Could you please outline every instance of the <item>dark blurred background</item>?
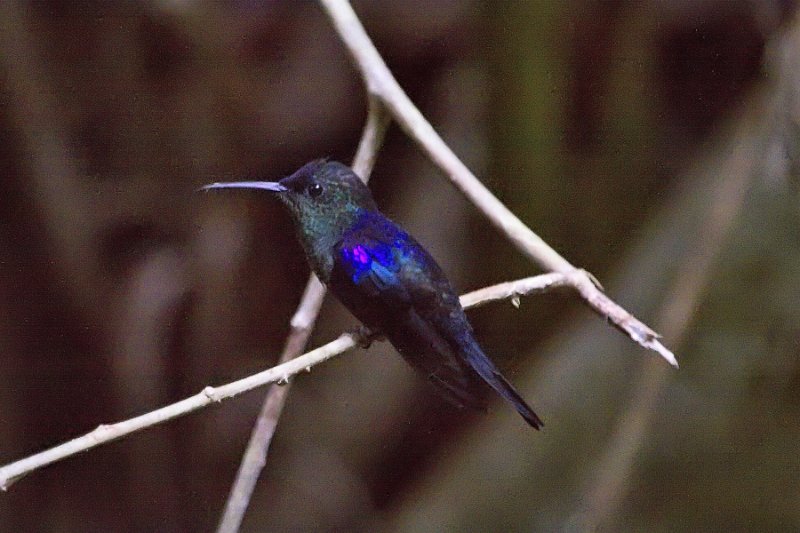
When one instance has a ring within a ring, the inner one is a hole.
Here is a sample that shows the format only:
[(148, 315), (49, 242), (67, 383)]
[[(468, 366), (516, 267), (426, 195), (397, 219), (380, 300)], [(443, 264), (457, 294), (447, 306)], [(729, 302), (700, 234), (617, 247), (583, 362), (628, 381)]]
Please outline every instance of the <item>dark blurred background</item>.
[[(496, 403), (488, 415), (461, 412), (442, 402), (385, 343), (342, 356), (297, 378), (243, 531), (800, 531), (800, 241), (798, 199), (800, 128), (800, 30), (793, 1), (422, 1), (354, 2), (355, 9), (401, 84), (468, 166), (529, 225), (572, 262), (596, 274), (614, 299), (661, 332), (683, 365), (678, 372), (630, 342), (566, 292), (524, 299), (520, 309), (499, 303), (470, 313), (480, 341), (547, 422), (543, 433), (532, 432), (507, 406)], [(88, 431), (97, 425), (136, 415), (274, 364), (308, 273), (282, 208), (256, 195), (195, 193), (206, 182), (247, 177), (280, 178), (311, 158), (352, 159), (365, 115), (365, 95), (359, 78), (320, 7), (312, 1), (2, 2), (0, 14), (0, 462), (6, 463)], [(37, 471), (0, 496), (0, 531), (209, 531), (215, 528), (265, 390), (260, 390)], [(380, 205), (431, 249), (461, 292), (539, 272), (472, 208), (399, 130), (391, 128), (371, 181)], [(356, 323), (337, 303), (327, 300), (311, 343), (318, 346)]]

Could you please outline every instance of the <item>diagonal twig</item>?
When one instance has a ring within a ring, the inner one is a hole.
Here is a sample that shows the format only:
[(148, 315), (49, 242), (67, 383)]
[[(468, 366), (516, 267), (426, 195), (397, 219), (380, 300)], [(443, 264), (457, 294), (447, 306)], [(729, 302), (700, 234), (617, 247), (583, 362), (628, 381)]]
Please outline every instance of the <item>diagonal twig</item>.
[(443, 140), (404, 92), (374, 46), (360, 21), (347, 0), (320, 0), (341, 39), (347, 48), (371, 96), (380, 100), (407, 134), (414, 139), (429, 158), (445, 172), (454, 184), (522, 253), (547, 270), (561, 273), (570, 277), (570, 284), (591, 308), (640, 345), (657, 352), (674, 366), (678, 365), (673, 353), (659, 341), (659, 335), (605, 295), (587, 272), (572, 265), (529, 228), (487, 189), (461, 161)]
[[(265, 464), (268, 451), (289, 391), (289, 385), (270, 387), (254, 426), (218, 527), (218, 533), (235, 533), (239, 529), (259, 476)], [(308, 282), (300, 303), (290, 322), (291, 329), (279, 362), (284, 363), (300, 355), (306, 346), (321, 306), (326, 290), (313, 273)], [(382, 105), (376, 99), (370, 99), (367, 119), (359, 146), (353, 162), (353, 169), (364, 181), (368, 180), (370, 174), (390, 120)]]
[[(0, 490), (7, 490), (12, 484), (28, 474), (43, 467), (138, 431), (169, 421), (210, 405), (265, 385), (273, 383), (287, 385), (292, 376), (309, 371), (314, 366), (359, 345), (363, 339), (359, 334), (345, 333), (335, 340), (295, 358), (251, 376), (217, 387), (208, 386), (196, 395), (136, 417), (112, 424), (104, 424), (84, 435), (28, 457), (0, 467)], [(475, 307), (485, 302), (506, 298), (513, 299), (517, 297), (542, 293), (569, 284), (565, 276), (555, 273), (526, 278), (482, 289), (462, 296), (461, 301), (465, 308)]]

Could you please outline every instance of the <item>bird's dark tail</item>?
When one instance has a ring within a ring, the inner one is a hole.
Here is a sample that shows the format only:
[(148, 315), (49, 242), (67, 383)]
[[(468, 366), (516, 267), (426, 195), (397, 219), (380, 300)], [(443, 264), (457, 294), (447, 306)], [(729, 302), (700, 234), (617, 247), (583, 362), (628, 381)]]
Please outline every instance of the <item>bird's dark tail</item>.
[(499, 394), (510, 403), (531, 426), (538, 430), (544, 426), (543, 422), (515, 389), (505, 378), (477, 344), (474, 339), (462, 348), (466, 360), (469, 364), (480, 376), (486, 382)]

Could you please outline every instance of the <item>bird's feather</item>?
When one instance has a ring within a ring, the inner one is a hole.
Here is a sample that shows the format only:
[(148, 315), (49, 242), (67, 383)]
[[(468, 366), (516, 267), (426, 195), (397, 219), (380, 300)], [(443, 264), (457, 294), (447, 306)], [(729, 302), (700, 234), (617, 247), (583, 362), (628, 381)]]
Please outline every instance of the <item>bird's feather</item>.
[(447, 399), (456, 404), (481, 409), (485, 408), (484, 395), (487, 383), (512, 404), (532, 426), (538, 427), (542, 424), (538, 418), (478, 347), (457, 296), (438, 264), (413, 238), (378, 212), (366, 212), (335, 247), (334, 262), (329, 284), (332, 290), (352, 313), (369, 327), (381, 331), (412, 366), (425, 375)]

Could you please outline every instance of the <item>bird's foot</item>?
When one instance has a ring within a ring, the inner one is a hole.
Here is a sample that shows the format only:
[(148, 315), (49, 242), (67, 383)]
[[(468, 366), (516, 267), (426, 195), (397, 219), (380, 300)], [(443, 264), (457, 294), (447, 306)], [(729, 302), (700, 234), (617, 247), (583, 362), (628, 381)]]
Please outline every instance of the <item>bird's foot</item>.
[(351, 333), (354, 337), (359, 347), (366, 349), (370, 347), (373, 341), (379, 340), (383, 340), (385, 337), (381, 334), (363, 325), (359, 325), (352, 329)]

